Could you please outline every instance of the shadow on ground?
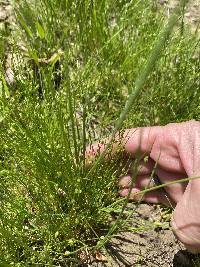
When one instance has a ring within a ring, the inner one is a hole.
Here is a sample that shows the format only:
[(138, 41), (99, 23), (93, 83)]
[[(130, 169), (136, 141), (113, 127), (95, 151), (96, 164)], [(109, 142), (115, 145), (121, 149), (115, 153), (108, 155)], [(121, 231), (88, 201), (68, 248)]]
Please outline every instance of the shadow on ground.
[[(124, 231), (112, 238), (112, 239), (107, 245), (107, 255), (106, 255), (108, 262), (104, 263), (93, 260), (85, 266), (111, 267), (150, 267), (193, 267), (193, 260), (191, 254), (187, 252), (181, 244), (177, 241), (169, 227), (162, 228), (162, 220), (160, 208), (159, 206), (144, 204), (140, 204), (133, 216), (130, 227), (135, 230), (131, 231)], [(161, 222), (161, 226), (155, 228), (156, 222)], [(134, 204), (130, 204), (129, 208), (134, 209)], [(149, 229), (145, 229), (147, 225)]]

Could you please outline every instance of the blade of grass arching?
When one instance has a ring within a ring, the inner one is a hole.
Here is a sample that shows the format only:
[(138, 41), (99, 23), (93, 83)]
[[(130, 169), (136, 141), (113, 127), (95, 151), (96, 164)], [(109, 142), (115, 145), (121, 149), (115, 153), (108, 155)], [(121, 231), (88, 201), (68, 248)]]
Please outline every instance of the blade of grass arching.
[[(189, 182), (193, 180), (200, 179), (200, 176), (193, 176), (195, 177), (190, 177), (177, 180), (176, 179), (173, 181), (163, 184), (154, 186), (150, 188), (148, 188), (136, 193), (133, 194), (135, 195), (141, 195), (145, 193), (146, 193), (160, 189), (164, 188), (171, 185), (178, 183), (182, 183)], [(108, 206), (107, 207), (107, 208), (111, 208), (120, 203), (126, 201), (126, 196), (125, 198), (121, 198), (116, 201), (110, 205)]]
[(158, 189), (161, 189), (174, 184), (181, 183), (189, 182), (193, 180), (200, 179), (200, 176), (193, 176), (195, 177), (190, 177), (177, 180), (172, 181), (164, 184), (159, 185), (143, 190), (140, 192), (134, 193), (137, 195), (139, 195), (143, 193), (147, 193)]
[(126, 119), (128, 114), (132, 107), (134, 102), (137, 98), (143, 87), (147, 79), (154, 68), (154, 67), (156, 63), (160, 57), (162, 51), (165, 46), (168, 39), (170, 35), (180, 16), (182, 10), (182, 6), (186, 4), (189, 0), (182, 0), (178, 6), (176, 7), (174, 12), (169, 19), (167, 25), (166, 25), (156, 41), (153, 47), (149, 57), (145, 66), (141, 71), (141, 72), (136, 80), (135, 85), (130, 96), (129, 96), (124, 108), (120, 115), (120, 117), (116, 123), (115, 127), (112, 133), (111, 138), (109, 142), (106, 146), (104, 151), (100, 155), (88, 173), (89, 174), (96, 170), (97, 166), (101, 163), (105, 155), (112, 144), (118, 131), (122, 128), (123, 124)]

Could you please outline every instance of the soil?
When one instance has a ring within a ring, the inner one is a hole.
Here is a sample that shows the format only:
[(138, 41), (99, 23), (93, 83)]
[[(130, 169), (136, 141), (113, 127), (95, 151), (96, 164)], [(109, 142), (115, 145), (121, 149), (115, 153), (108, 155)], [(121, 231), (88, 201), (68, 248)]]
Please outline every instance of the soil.
[[(133, 266), (150, 267), (193, 267), (193, 256), (185, 250), (184, 246), (177, 241), (170, 229), (169, 219), (163, 218), (164, 209), (159, 205), (141, 204), (137, 207), (131, 220), (130, 227), (134, 230), (122, 232), (116, 236), (108, 243), (107, 248), (108, 254), (104, 253), (107, 259), (107, 262), (101, 262), (93, 259), (83, 266), (94, 267), (129, 267)], [(131, 203), (129, 205), (129, 209), (135, 209), (135, 204)], [(139, 231), (136, 229), (142, 229)]]
[[(192, 267), (193, 265), (192, 257), (176, 239), (170, 229), (169, 222), (162, 217), (163, 211), (159, 205), (140, 204), (137, 208), (131, 220), (130, 227), (137, 229), (146, 228), (139, 231), (125, 231), (112, 238), (112, 239), (107, 246), (109, 257), (106, 254), (107, 262), (99, 261), (95, 259), (91, 260), (83, 266), (96, 266), (103, 267), (101, 266), (111, 267), (109, 266), (118, 267), (134, 266), (151, 267)], [(195, 30), (198, 24), (200, 15), (200, 0), (191, 0), (187, 8), (185, 18), (186, 18), (186, 22), (190, 24), (193, 30)], [(0, 0), (0, 29), (4, 28), (6, 23), (9, 23), (11, 16), (11, 8), (8, 1), (4, 1)], [(167, 17), (171, 12), (178, 0), (158, 0), (158, 3), (165, 8)], [(129, 205), (129, 209), (134, 209), (135, 205), (133, 203)]]

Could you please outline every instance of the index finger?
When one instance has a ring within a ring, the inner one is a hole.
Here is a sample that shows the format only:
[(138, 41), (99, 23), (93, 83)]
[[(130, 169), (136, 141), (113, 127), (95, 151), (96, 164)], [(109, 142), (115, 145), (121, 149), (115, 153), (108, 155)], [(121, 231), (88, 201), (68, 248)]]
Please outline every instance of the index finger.
[[(149, 127), (133, 128), (124, 130), (122, 133), (117, 134), (111, 146), (111, 155), (114, 156), (118, 150), (127, 153), (132, 157), (134, 157), (138, 152), (147, 155), (149, 155), (156, 138), (161, 132), (161, 126), (152, 126), (154, 127)], [(98, 155), (102, 154), (105, 150), (106, 149), (108, 144), (111, 140), (111, 138), (107, 138), (99, 142), (97, 142), (86, 148), (86, 158), (93, 159)]]

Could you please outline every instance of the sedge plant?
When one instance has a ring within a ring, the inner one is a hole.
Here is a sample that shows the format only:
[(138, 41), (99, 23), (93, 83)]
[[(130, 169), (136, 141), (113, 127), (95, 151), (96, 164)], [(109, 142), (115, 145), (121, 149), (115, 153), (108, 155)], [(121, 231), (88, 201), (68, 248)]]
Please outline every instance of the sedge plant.
[[(14, 83), (8, 84), (6, 79), (4, 65), (1, 65), (0, 102), (0, 176), (1, 180), (0, 241), (0, 264), (12, 266), (76, 266), (81, 263), (80, 252), (102, 247), (120, 227), (124, 206), (116, 225), (113, 220), (109, 206), (116, 201), (117, 194), (116, 177), (125, 171), (119, 161), (104, 161), (102, 156), (90, 167), (85, 156), (86, 146), (112, 132), (114, 136), (122, 126), (165, 123), (171, 120), (181, 120), (199, 116), (199, 92), (195, 89), (198, 83), (196, 74), (199, 67), (197, 55), (198, 39), (196, 35), (187, 36), (187, 26), (183, 32), (177, 27), (175, 35), (170, 40), (169, 35), (181, 15), (179, 7), (165, 28), (165, 20), (155, 1), (87, 1), (20, 0), (13, 3), (16, 20), (11, 37), (5, 39), (12, 49), (12, 68), (14, 75)], [(110, 126), (118, 117), (122, 114), (115, 128)], [(162, 106), (165, 98), (169, 99), (170, 105)], [(184, 88), (190, 84), (190, 95), (186, 98), (188, 91)], [(121, 110), (127, 99), (127, 104), (121, 114)], [(186, 72), (189, 77), (181, 80)], [(162, 53), (162, 59), (155, 65)], [(193, 64), (188, 63), (188, 59), (192, 59)], [(169, 107), (172, 111), (169, 116)], [(178, 106), (180, 96), (181, 102)], [(131, 114), (127, 117), (129, 110)]]

